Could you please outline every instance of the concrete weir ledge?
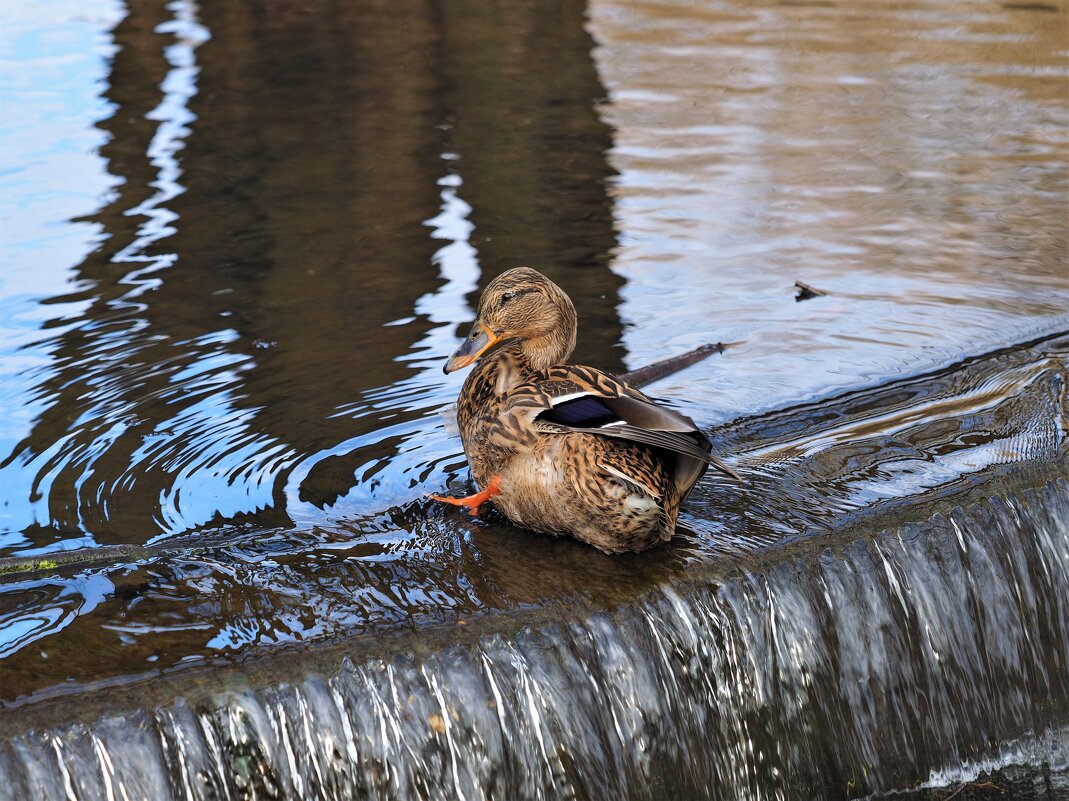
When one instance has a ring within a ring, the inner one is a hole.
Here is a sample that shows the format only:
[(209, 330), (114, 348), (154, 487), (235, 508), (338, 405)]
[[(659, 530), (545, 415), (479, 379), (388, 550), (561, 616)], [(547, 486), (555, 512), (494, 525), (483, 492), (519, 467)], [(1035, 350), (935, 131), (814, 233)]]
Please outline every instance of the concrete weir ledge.
[[(1002, 350), (935, 373), (730, 424), (716, 433), (717, 446), (740, 456), (752, 479), (746, 490), (699, 486), (684, 518), (691, 558), (642, 589), (602, 587), (578, 600), (486, 612), (459, 625), (444, 620), (252, 653), (244, 659), (41, 692), (0, 710), (0, 798), (785, 798), (853, 798), (950, 784), (1018, 765), (1050, 796), (1069, 783), (1069, 488), (1067, 477), (1066, 337), (1062, 334)], [(742, 491), (767, 499), (754, 507), (734, 502)]]

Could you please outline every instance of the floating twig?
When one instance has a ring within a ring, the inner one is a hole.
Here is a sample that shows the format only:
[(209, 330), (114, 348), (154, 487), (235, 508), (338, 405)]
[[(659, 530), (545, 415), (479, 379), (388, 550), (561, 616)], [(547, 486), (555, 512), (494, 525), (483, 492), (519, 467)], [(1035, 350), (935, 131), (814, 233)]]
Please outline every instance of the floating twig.
[(825, 291), (819, 290), (807, 284), (800, 281), (796, 281), (794, 287), (799, 290), (795, 298), (796, 302), (807, 300), (829, 294)]
[(666, 376), (682, 370), (698, 362), (715, 353), (722, 353), (730, 344), (717, 343), (703, 345), (689, 352), (652, 363), (620, 375), (621, 380), (633, 386), (643, 386)]

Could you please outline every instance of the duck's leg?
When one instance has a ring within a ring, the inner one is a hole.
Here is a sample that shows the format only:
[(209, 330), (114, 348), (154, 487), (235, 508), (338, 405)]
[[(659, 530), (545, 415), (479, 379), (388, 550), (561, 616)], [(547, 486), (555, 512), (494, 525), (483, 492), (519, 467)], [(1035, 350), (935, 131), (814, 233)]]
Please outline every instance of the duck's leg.
[(500, 493), (500, 486), (501, 478), (498, 474), (491, 478), (485, 489), (472, 495), (461, 498), (446, 497), (428, 493), (426, 496), (432, 499), (453, 505), (466, 507), (471, 515), (476, 515), (481, 505)]

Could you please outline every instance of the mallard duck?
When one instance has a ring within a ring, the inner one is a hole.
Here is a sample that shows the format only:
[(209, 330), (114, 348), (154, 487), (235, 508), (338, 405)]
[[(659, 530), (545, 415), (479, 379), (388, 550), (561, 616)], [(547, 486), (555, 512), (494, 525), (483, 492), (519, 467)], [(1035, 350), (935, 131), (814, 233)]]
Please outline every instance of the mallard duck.
[(609, 553), (636, 552), (672, 538), (681, 502), (711, 464), (733, 477), (737, 475), (711, 453), (711, 443), (691, 419), (660, 405), (613, 376), (596, 368), (566, 364), (576, 342), (577, 318), (572, 301), (561, 288), (533, 268), (515, 268), (500, 275), (487, 286), (480, 299), (477, 318), (467, 338), (443, 368), (447, 374), (478, 362), (464, 383), (458, 400), (457, 417), (465, 453), (480, 491), (464, 499), (432, 495), (433, 499), (465, 507), (474, 515), (488, 500), (518, 526), (555, 535), (567, 534)]

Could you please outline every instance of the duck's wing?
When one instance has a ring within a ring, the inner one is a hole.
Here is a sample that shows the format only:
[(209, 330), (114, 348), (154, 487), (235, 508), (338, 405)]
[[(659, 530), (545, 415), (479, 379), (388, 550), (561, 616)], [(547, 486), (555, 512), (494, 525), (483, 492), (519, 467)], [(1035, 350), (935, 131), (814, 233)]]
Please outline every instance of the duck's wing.
[(593, 368), (568, 366), (551, 368), (545, 379), (532, 383), (542, 402), (541, 407), (532, 415), (534, 424), (547, 433), (579, 432), (637, 442), (680, 455), (675, 478), (678, 484), (689, 489), (709, 464), (736, 479), (740, 478), (733, 470), (711, 453), (711, 444), (706, 436), (690, 418), (658, 404), (609, 375)]

